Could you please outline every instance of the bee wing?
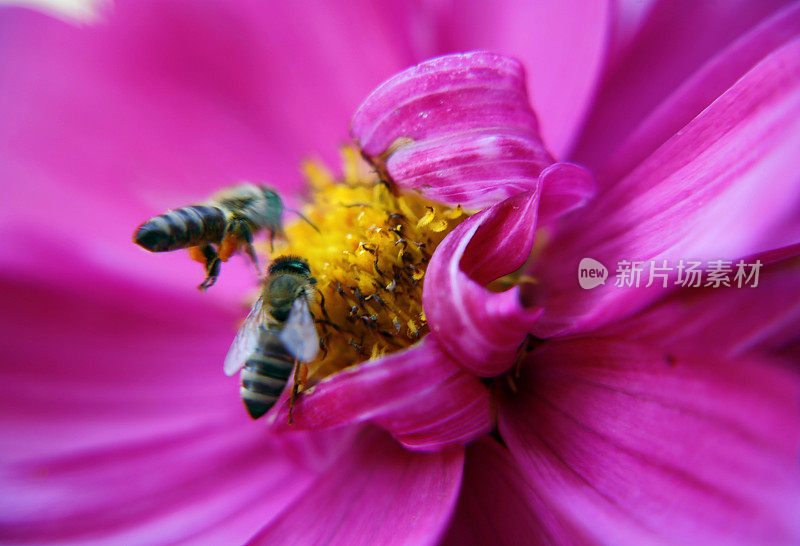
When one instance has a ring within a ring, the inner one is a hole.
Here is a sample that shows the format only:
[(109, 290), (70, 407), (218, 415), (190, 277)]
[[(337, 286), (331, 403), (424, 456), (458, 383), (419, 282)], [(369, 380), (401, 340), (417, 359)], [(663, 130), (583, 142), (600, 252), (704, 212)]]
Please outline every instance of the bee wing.
[(288, 318), (279, 335), (281, 341), (288, 352), (301, 362), (309, 362), (315, 358), (319, 350), (319, 341), (313, 318), (309, 310), (307, 301), (303, 296), (294, 301)]
[(262, 298), (259, 298), (254, 304), (236, 335), (227, 354), (224, 363), (224, 373), (229, 376), (233, 375), (243, 367), (247, 360), (257, 348), (259, 339), (259, 330), (264, 321), (262, 310)]

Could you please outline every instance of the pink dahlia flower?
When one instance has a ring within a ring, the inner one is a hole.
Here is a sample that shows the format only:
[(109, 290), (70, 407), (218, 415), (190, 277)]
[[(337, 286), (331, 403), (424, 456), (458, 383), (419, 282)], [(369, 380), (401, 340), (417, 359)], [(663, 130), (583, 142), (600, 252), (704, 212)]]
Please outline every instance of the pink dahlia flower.
[[(242, 2), (174, 2), (119, 2), (95, 25), (77, 27), (21, 8), (1, 11), (0, 177), (8, 182), (2, 277), (5, 288), (0, 537), (11, 542), (384, 544), (477, 543), (796, 543), (800, 537), (798, 376), (800, 301), (800, 174), (800, 5), (765, 2), (724, 3), (666, 2), (604, 5), (503, 3), (490, 11), (474, 2), (448, 10), (438, 5), (323, 3), (301, 9)], [(422, 304), (430, 333), (410, 347), (330, 375), (300, 397), (289, 429), (285, 399), (271, 414), (269, 426), (250, 421), (220, 368), (253, 273), (227, 265), (219, 285), (203, 296), (186, 279), (199, 272), (183, 256), (143, 256), (130, 242), (130, 229), (155, 211), (211, 192), (233, 180), (267, 178), (289, 198), (304, 191), (294, 173), (302, 155), (316, 152), (330, 162), (353, 110), (352, 137), (381, 174), (434, 200), (478, 211), (454, 228), (436, 248), (425, 271)], [(680, 288), (669, 275), (669, 287), (578, 286), (578, 263), (588, 256), (602, 263), (694, 259), (764, 263), (757, 287)], [(379, 79), (439, 53), (489, 48), (519, 59), (482, 51), (428, 60), (389, 79), (356, 108)], [(486, 286), (519, 269), (518, 286), (501, 292)]]

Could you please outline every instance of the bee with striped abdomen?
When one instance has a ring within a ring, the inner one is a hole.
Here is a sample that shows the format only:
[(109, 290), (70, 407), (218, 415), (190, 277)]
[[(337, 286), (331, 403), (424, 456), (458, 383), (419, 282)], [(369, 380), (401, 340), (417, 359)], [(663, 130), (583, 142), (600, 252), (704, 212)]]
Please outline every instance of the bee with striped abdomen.
[(258, 261), (252, 242), (253, 235), (262, 230), (268, 230), (271, 244), (276, 235), (282, 235), (281, 217), (284, 207), (280, 197), (271, 187), (242, 184), (224, 190), (216, 194), (205, 204), (183, 207), (152, 218), (138, 227), (133, 238), (135, 243), (152, 252), (161, 252), (188, 248), (192, 258), (204, 265), (206, 270), (206, 279), (197, 287), (204, 291), (215, 283), (220, 271), (221, 264), (242, 247), (258, 270)]
[(299, 384), (304, 381), (304, 363), (314, 360), (319, 350), (319, 341), (313, 317), (308, 309), (314, 293), (315, 278), (311, 277), (310, 267), (304, 259), (293, 256), (281, 256), (271, 264), (260, 296), (253, 306), (233, 342), (224, 362), (224, 371), (229, 377), (241, 369), (241, 385), (240, 392), (247, 411), (255, 419), (261, 417), (276, 403), (294, 369), (294, 385), (290, 404), (289, 423), (292, 418), (292, 406)]

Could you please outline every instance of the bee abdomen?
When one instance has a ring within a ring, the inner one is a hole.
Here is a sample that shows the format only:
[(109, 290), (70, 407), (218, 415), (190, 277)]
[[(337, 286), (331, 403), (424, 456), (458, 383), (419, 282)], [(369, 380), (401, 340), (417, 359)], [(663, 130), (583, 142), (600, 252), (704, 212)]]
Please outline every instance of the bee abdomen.
[(198, 205), (186, 207), (165, 213), (149, 220), (139, 227), (134, 236), (134, 242), (146, 249), (153, 252), (169, 251), (198, 245), (203, 243), (217, 242), (221, 239), (225, 226), (225, 213), (218, 207)]
[(240, 394), (249, 415), (254, 419), (258, 419), (269, 411), (273, 407), (279, 397), (260, 393), (253, 392), (242, 385), (240, 388)]
[(276, 378), (260, 374), (247, 369), (243, 369), (241, 375), (242, 386), (246, 389), (252, 392), (273, 396), (279, 396), (287, 383), (287, 378)]
[(293, 361), (288, 359), (288, 355), (278, 353), (267, 355), (256, 354), (247, 361), (241, 373), (241, 387), (240, 392), (247, 410), (253, 419), (261, 417), (275, 404), (286, 385), (293, 369)]

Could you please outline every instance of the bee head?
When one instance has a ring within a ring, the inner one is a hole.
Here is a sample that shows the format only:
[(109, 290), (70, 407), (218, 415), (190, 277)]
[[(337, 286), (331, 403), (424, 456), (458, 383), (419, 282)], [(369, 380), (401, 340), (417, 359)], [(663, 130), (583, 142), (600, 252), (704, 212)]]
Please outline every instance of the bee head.
[(257, 186), (267, 201), (275, 206), (279, 209), (282, 209), (282, 202), (280, 197), (278, 193), (272, 187), (265, 185)]
[(281, 256), (275, 259), (270, 266), (268, 271), (269, 275), (274, 275), (280, 273), (294, 273), (309, 278), (311, 273), (309, 264), (306, 260), (298, 256), (289, 255), (285, 256)]
[(268, 283), (266, 288), (265, 301), (269, 302), (271, 315), (278, 321), (285, 321), (288, 317), (294, 302), (298, 297), (305, 297), (309, 284), (313, 284), (315, 280), (310, 277), (310, 267), (305, 260), (296, 256), (284, 256), (278, 258), (270, 265)]
[(261, 190), (265, 197), (268, 197), (277, 196), (278, 194), (274, 188), (270, 186), (263, 184), (258, 186), (260, 190)]

